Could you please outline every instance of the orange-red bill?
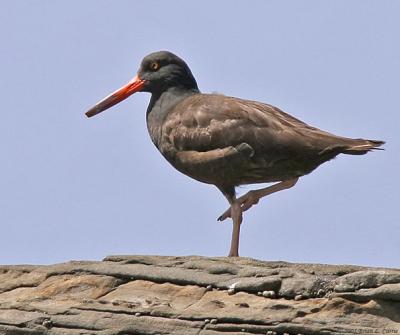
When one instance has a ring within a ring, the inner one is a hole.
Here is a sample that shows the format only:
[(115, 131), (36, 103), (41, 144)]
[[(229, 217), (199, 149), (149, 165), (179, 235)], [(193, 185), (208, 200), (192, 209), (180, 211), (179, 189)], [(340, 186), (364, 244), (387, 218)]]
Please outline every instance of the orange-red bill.
[(144, 87), (145, 81), (141, 79), (136, 75), (135, 77), (124, 86), (112, 93), (108, 96), (99, 102), (85, 113), (87, 117), (91, 117), (111, 107), (127, 98), (134, 93), (139, 91)]

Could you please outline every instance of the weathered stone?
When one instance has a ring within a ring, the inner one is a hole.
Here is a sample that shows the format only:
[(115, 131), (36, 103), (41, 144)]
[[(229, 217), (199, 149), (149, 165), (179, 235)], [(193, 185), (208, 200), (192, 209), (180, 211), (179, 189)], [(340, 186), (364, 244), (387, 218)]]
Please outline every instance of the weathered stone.
[[(400, 333), (400, 270), (312, 264), (294, 264), (283, 262), (266, 262), (243, 258), (225, 258), (149, 256), (111, 256), (100, 262), (71, 262), (47, 266), (0, 266), (0, 334), (66, 335), (89, 334), (93, 335), (172, 334), (228, 335), (249, 334), (305, 334)], [(270, 296), (272, 292), (277, 293), (276, 299), (265, 299), (265, 295)], [(229, 296), (229, 287), (235, 294)]]
[(271, 291), (263, 291), (261, 295), (267, 298), (275, 298), (276, 296), (276, 295), (275, 291), (269, 290)]
[(400, 283), (400, 272), (388, 269), (387, 269), (385, 270), (371, 270), (359, 271), (352, 273), (347, 274), (340, 277), (336, 280), (337, 285), (344, 285), (352, 287), (355, 289), (366, 288), (372, 288), (380, 286), (384, 284), (396, 283)]
[(232, 295), (235, 294), (236, 290), (235, 292), (235, 288), (231, 287), (227, 290), (228, 295)]
[(269, 290), (276, 291), (280, 289), (281, 283), (281, 279), (277, 276), (272, 276), (268, 277), (244, 277), (232, 279), (221, 283), (223, 285), (228, 288), (232, 288), (237, 291), (241, 291), (252, 292), (256, 293), (259, 291)]

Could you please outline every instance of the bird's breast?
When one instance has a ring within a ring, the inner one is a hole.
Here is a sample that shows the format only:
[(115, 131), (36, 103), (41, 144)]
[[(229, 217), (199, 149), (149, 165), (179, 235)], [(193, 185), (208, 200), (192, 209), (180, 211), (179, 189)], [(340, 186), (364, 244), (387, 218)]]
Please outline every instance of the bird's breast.
[(147, 125), (149, 134), (153, 142), (161, 152), (163, 139), (162, 133), (164, 124), (170, 113), (178, 103), (184, 100), (188, 97), (194, 95), (198, 93), (198, 91), (187, 91), (175, 88), (173, 88), (159, 94), (153, 94), (151, 98), (150, 103), (147, 110)]

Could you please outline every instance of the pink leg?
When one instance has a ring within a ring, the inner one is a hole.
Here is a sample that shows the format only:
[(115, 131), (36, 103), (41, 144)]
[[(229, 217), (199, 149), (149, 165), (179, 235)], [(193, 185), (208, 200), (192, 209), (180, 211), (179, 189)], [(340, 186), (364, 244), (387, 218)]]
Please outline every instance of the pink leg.
[[(242, 212), (246, 211), (254, 205), (258, 203), (260, 199), (266, 196), (279, 191), (293, 187), (297, 182), (299, 178), (296, 178), (285, 181), (283, 181), (268, 187), (256, 190), (252, 190), (247, 193), (234, 201), (239, 205), (242, 214)], [(232, 203), (231, 208), (227, 209), (217, 220), (222, 221), (230, 217), (234, 218), (231, 214), (232, 212)]]
[(230, 212), (232, 213), (232, 221), (233, 225), (231, 243), (230, 251), (228, 255), (230, 257), (239, 257), (239, 246), (240, 230), (240, 226), (242, 222), (242, 211), (240, 203), (235, 199), (231, 204)]

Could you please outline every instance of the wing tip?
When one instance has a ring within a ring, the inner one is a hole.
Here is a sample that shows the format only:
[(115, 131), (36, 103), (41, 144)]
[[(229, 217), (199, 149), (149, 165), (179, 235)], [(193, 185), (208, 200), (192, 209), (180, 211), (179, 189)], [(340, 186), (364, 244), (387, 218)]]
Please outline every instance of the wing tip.
[(355, 145), (347, 148), (343, 153), (348, 154), (358, 155), (362, 155), (375, 150), (385, 150), (384, 148), (380, 148), (380, 146), (384, 145), (386, 141), (378, 140), (367, 140), (359, 139), (358, 140), (364, 142), (361, 144)]

